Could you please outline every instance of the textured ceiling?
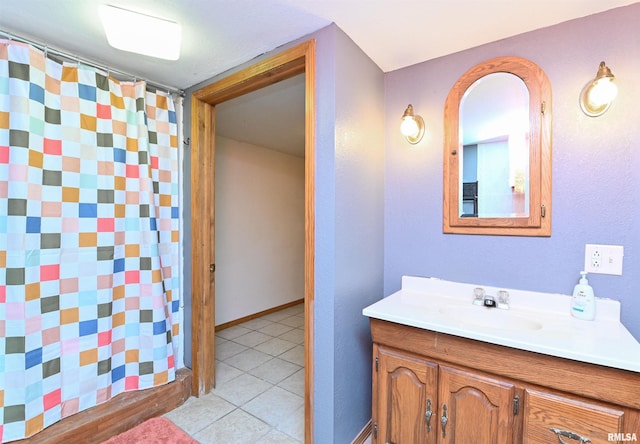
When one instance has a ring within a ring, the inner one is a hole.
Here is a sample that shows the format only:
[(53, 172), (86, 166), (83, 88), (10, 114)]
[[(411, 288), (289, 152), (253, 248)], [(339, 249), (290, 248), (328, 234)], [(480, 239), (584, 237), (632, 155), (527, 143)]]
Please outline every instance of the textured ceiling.
[(305, 76), (302, 74), (223, 103), (216, 105), (216, 134), (221, 136), (272, 149), (300, 157), (304, 156), (305, 136)]
[[(304, 36), (334, 22), (385, 72), (517, 34), (635, 2), (627, 0), (78, 0), (0, 0), (0, 28), (79, 55), (140, 77), (183, 89), (214, 76), (288, 42)], [(183, 29), (182, 55), (178, 62), (164, 61), (127, 53), (108, 47), (97, 12), (98, 4), (110, 4), (179, 22)]]
[[(394, 70), (521, 33), (633, 3), (629, 0), (0, 0), (0, 29), (132, 75), (174, 88), (185, 89), (334, 22), (385, 72)], [(230, 102), (219, 109), (217, 127), (221, 135), (268, 147), (284, 147), (285, 151), (301, 153), (304, 145), (303, 124), (304, 82), (293, 80), (265, 91), (259, 91)], [(165, 61), (119, 51), (108, 46), (97, 12), (99, 4), (109, 4), (179, 22), (183, 29), (181, 56), (178, 61)]]

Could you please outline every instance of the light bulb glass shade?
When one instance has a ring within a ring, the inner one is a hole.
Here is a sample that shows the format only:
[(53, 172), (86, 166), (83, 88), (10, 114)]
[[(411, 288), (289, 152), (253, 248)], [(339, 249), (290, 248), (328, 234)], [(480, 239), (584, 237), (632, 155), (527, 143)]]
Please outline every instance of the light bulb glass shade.
[(181, 27), (177, 23), (124, 9), (108, 5), (100, 5), (100, 15), (109, 44), (116, 49), (168, 60), (178, 60), (180, 54), (181, 38)]
[(606, 67), (605, 62), (601, 62), (595, 79), (586, 84), (582, 90), (580, 96), (580, 106), (585, 114), (593, 117), (601, 115), (607, 111), (617, 94), (617, 87), (615, 83), (615, 78), (608, 67)]
[(617, 94), (617, 87), (613, 79), (609, 78), (604, 78), (595, 82), (590, 89), (588, 97), (589, 102), (596, 106), (601, 106), (605, 104), (609, 103), (613, 101)]
[(412, 116), (403, 117), (400, 128), (402, 134), (406, 137), (416, 137), (419, 133), (420, 129), (414, 117)]
[(418, 143), (422, 138), (424, 134), (424, 122), (421, 116), (414, 115), (412, 105), (409, 104), (402, 117), (400, 128), (401, 134), (412, 144)]

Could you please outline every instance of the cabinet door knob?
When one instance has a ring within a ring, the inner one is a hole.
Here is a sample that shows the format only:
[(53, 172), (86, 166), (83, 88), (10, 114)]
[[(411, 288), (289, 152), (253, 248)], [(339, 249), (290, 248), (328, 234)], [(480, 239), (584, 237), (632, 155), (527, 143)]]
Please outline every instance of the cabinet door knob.
[(448, 421), (447, 414), (447, 408), (446, 404), (443, 404), (443, 413), (441, 419), (442, 437), (446, 439), (446, 426)]
[(571, 444), (564, 440), (563, 441), (563, 437), (570, 438), (568, 439), (578, 440), (580, 444), (591, 442), (589, 438), (582, 437), (575, 433), (568, 431), (562, 430), (554, 428), (549, 429), (554, 432), (557, 436), (560, 443), (565, 444)]
[(427, 425), (427, 432), (431, 432), (431, 425), (430, 423), (433, 412), (431, 408), (431, 401), (429, 398), (427, 401), (427, 408), (425, 413), (425, 417)]

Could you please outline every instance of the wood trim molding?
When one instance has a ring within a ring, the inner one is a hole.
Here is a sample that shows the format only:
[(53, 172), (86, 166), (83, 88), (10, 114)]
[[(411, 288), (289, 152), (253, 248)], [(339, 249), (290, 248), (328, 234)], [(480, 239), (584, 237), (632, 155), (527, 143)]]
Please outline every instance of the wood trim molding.
[(372, 433), (372, 420), (369, 420), (362, 430), (360, 432), (354, 439), (351, 444), (364, 444), (371, 435)]
[(215, 123), (215, 108), (193, 97), (192, 104), (192, 153), (191, 174), (192, 190), (200, 190), (192, 193), (191, 200), (192, 210), (192, 221), (191, 226), (192, 242), (192, 346), (193, 394), (197, 396), (210, 391), (213, 387), (215, 379), (215, 367), (207, 364), (215, 361), (215, 331), (211, 328), (215, 321), (215, 307), (213, 303), (214, 273), (210, 272), (209, 265), (214, 263), (213, 233), (214, 229), (210, 221), (214, 221), (213, 188), (213, 180), (202, 179), (212, 177), (214, 169), (215, 140), (212, 129)]
[(286, 50), (281, 53), (268, 58), (198, 90), (193, 93), (193, 97), (212, 106), (257, 90), (282, 80), (289, 78), (306, 71), (306, 58), (311, 55), (309, 50), (315, 48), (315, 41), (312, 40)]
[[(445, 102), (444, 112), (443, 179), (443, 233), (495, 235), (538, 236), (551, 236), (552, 196), (552, 142), (551, 138), (552, 116), (552, 99), (551, 84), (545, 72), (533, 62), (520, 57), (510, 56), (503, 56), (484, 61), (467, 70), (452, 87)], [(470, 86), (485, 75), (505, 72), (513, 74), (523, 81), (530, 93), (529, 108), (530, 138), (529, 157), (529, 205), (527, 217), (464, 217), (459, 214), (460, 182), (460, 170), (462, 142), (459, 138), (460, 105)]]
[(223, 330), (257, 318), (297, 305), (303, 303), (305, 299), (300, 299), (279, 306), (256, 313), (231, 321), (222, 324), (216, 325), (216, 331)]
[(314, 336), (315, 326), (314, 322), (315, 282), (315, 166), (316, 151), (315, 142), (316, 103), (315, 99), (316, 81), (315, 40), (305, 43), (304, 51), (305, 71), (305, 161), (305, 262), (304, 266), (305, 316), (305, 437), (305, 443), (313, 444), (313, 438), (314, 352)]
[(315, 225), (315, 60), (315, 40), (309, 40), (230, 75), (192, 93), (192, 165), (191, 189), (198, 191), (192, 193), (192, 262), (194, 266), (192, 278), (192, 342), (193, 392), (196, 396), (209, 392), (215, 383), (215, 342), (214, 273), (209, 273), (209, 265), (214, 263), (214, 222), (213, 188), (214, 176), (213, 162), (214, 158), (215, 105), (305, 72), (305, 263), (304, 267), (305, 335), (305, 443), (313, 443), (313, 366)]
[(104, 403), (67, 417), (29, 438), (13, 442), (16, 444), (76, 443), (96, 443), (101, 442), (132, 428), (148, 419), (162, 415), (174, 409), (184, 403), (191, 396), (191, 371), (185, 367), (177, 371), (176, 380), (164, 385), (144, 390), (124, 392)]

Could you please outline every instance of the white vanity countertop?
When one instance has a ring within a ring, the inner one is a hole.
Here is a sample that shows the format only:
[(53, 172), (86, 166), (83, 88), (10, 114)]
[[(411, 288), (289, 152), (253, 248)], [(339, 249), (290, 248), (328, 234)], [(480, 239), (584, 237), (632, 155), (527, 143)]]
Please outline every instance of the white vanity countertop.
[[(620, 322), (620, 303), (614, 300), (597, 298), (596, 317), (592, 322), (573, 318), (570, 313), (570, 296), (460, 283), (431, 278), (403, 276), (401, 290), (363, 309), (365, 316), (429, 330), (544, 354), (636, 372), (640, 372), (640, 344)], [(472, 305), (474, 287), (483, 287), (488, 295), (495, 296), (497, 291), (503, 289), (508, 291), (510, 296), (510, 310)]]

